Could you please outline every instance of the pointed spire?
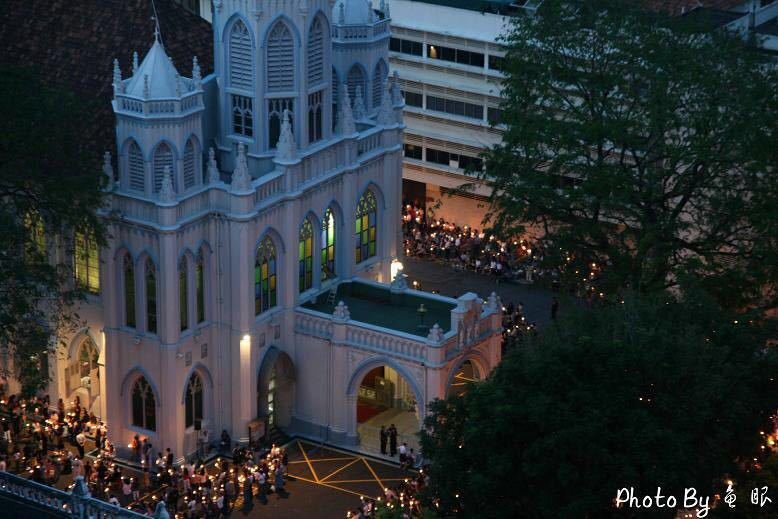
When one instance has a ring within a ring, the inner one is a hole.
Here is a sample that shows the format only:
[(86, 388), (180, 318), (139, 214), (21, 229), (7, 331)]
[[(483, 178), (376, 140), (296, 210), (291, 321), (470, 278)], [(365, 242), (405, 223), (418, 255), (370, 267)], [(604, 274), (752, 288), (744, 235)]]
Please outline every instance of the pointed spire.
[(362, 89), (360, 85), (356, 86), (355, 98), (353, 108), (353, 116), (355, 120), (360, 120), (364, 118), (366, 114), (366, 111), (364, 101), (362, 94)]
[(377, 119), (378, 124), (385, 126), (389, 126), (396, 123), (391, 100), (390, 87), (388, 79), (384, 84), (383, 93)]
[(385, 20), (390, 18), (390, 8), (388, 0), (385, 2), (385, 6), (382, 10), (384, 13), (384, 18)]
[(121, 68), (120, 70), (118, 59), (115, 58), (113, 61), (113, 81), (114, 93), (122, 93), (122, 83)]
[(251, 190), (251, 177), (248, 170), (247, 160), (245, 146), (243, 143), (238, 143), (236, 161), (236, 165), (232, 175), (231, 186), (231, 190), (234, 192), (245, 192)]
[(148, 74), (144, 74), (144, 78), (143, 97), (147, 99), (150, 97), (150, 93), (149, 78)]
[(369, 22), (373, 23), (373, 22), (377, 21), (375, 19), (375, 13), (372, 0), (369, 0), (368, 4), (368, 8)]
[(337, 127), (338, 134), (349, 135), (355, 133), (356, 129), (350, 102), (347, 85), (343, 82), (340, 87), (340, 103), (339, 101), (340, 112), (338, 116)]
[(344, 3), (339, 4), (339, 16), (338, 23), (341, 25), (345, 24), (345, 10)]
[(193, 56), (192, 73), (192, 78), (194, 82), (196, 88), (201, 88), (202, 80), (201, 69), (198, 60), (197, 56)]
[(295, 139), (292, 130), (290, 120), (290, 113), (288, 109), (285, 109), (283, 113), (283, 117), (279, 139), (276, 148), (276, 159), (285, 161), (294, 160), (297, 156), (297, 149)]
[(158, 195), (161, 202), (175, 202), (176, 198), (176, 194), (173, 185), (171, 174), (170, 166), (164, 166), (162, 184)]
[(107, 180), (105, 189), (110, 191), (113, 187), (114, 183), (114, 170), (112, 164), (112, 160), (110, 151), (105, 151), (103, 159), (103, 165), (102, 167), (103, 173)]
[(399, 83), (399, 75), (397, 70), (394, 70), (392, 77), (392, 86), (391, 84), (392, 92), (392, 104), (395, 106), (402, 105), (404, 102), (401, 91)]
[(133, 51), (132, 70), (132, 74), (134, 77), (137, 73), (139, 66), (138, 55), (137, 51)]
[(214, 184), (220, 182), (220, 175), (216, 161), (214, 148), (210, 146), (209, 150), (209, 154), (207, 170), (208, 176), (208, 183)]

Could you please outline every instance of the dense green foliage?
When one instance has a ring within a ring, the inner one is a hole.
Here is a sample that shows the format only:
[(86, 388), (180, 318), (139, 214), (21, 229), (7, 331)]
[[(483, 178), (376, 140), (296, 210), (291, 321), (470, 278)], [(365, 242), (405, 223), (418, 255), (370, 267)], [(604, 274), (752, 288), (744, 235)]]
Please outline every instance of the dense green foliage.
[(569, 252), (575, 267), (583, 269), (592, 262), (607, 266), (601, 278), (607, 294), (627, 287), (643, 293), (675, 286), (687, 274), (702, 280), (719, 301), (732, 305), (774, 306), (778, 279), (778, 204), (778, 176), (772, 174), (778, 161), (778, 69), (764, 64), (771, 58), (735, 36), (701, 23), (693, 24), (699, 17), (670, 18), (632, 8), (636, 2), (621, 0), (545, 0), (537, 16), (517, 17), (504, 40), (507, 50), (503, 121), (506, 126), (502, 143), (487, 152), (482, 178), (493, 185), (491, 224), (499, 234), (511, 236), (529, 226), (543, 231), (548, 262), (561, 264)]
[(72, 238), (74, 229), (92, 236), (100, 244), (103, 240), (103, 229), (96, 215), (102, 199), (101, 187), (105, 181), (100, 169), (99, 159), (88, 152), (89, 143), (83, 142), (86, 107), (69, 92), (44, 86), (31, 71), (0, 66), (0, 112), (4, 121), (0, 128), (0, 347), (14, 357), (16, 372), (9, 375), (19, 377), (25, 393), (32, 393), (46, 385), (48, 379), (42, 354), (56, 347), (56, 334), (79, 323), (74, 304), (84, 295), (73, 285), (72, 259)]
[(442, 512), (460, 510), (466, 517), (606, 517), (615, 513), (611, 506), (618, 488), (634, 486), (638, 492), (654, 493), (659, 485), (669, 494), (682, 495), (684, 487), (694, 487), (711, 496), (726, 474), (738, 474), (745, 465), (738, 463), (760, 453), (760, 435), (772, 410), (778, 409), (778, 364), (774, 349), (768, 354), (761, 346), (769, 330), (721, 311), (701, 294), (678, 301), (661, 297), (646, 297), (603, 308), (580, 310), (544, 331), (533, 346), (511, 351), (488, 379), (471, 387), (464, 397), (434, 402), (422, 441), (422, 451), (430, 462), (431, 498), (439, 498)]

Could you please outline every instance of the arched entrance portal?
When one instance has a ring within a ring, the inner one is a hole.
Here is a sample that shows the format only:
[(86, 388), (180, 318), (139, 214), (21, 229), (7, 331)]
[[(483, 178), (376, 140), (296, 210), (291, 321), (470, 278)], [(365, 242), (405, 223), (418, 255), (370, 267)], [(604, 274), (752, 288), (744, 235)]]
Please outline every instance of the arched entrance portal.
[(469, 384), (482, 380), (478, 369), (474, 362), (468, 359), (464, 361), (456, 372), (451, 380), (448, 392), (450, 396), (461, 396), (467, 391)]
[(283, 430), (291, 424), (292, 413), (294, 398), (294, 389), (295, 375), (293, 363), (289, 355), (273, 347), (266, 354), (261, 366), (258, 379), (257, 400), (257, 412), (259, 417), (267, 421), (268, 428), (275, 427)]
[[(383, 425), (388, 430), (393, 424), (397, 432), (397, 445), (407, 442), (409, 448), (418, 449), (418, 433), (420, 429), (420, 416), (414, 389), (398, 371), (387, 365), (380, 365), (369, 370), (359, 382), (356, 405), (357, 430), (359, 434), (361, 449), (380, 454), (380, 430)], [(390, 451), (390, 442), (387, 442), (386, 451)]]
[(98, 362), (99, 358), (99, 350), (91, 337), (87, 336), (79, 344), (77, 348), (70, 358), (66, 370), (66, 391), (70, 400), (78, 398), (82, 406), (99, 415), (99, 405), (98, 400), (100, 393), (100, 371)]

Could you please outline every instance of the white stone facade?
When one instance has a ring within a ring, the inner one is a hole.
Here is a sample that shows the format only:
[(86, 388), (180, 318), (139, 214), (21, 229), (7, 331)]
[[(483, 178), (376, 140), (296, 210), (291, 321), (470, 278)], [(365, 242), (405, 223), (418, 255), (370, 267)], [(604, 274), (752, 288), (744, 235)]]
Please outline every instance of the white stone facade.
[[(428, 338), (357, 321), (341, 310), (329, 315), (300, 306), (342, 282), (360, 279), (367, 285), (388, 290), (390, 263), (401, 255), (402, 98), (388, 75), (389, 18), (363, 0), (309, 1), (214, 0), (215, 73), (203, 78), (195, 59), (185, 78), (165, 54), (162, 38), (154, 42), (145, 58), (135, 61), (127, 79), (117, 65), (114, 72), (118, 178), (104, 213), (110, 235), (109, 246), (100, 251), (100, 290), (79, 310), (88, 327), (66, 340), (70, 347), (51, 361), (51, 399), (72, 400), (76, 395), (106, 422), (115, 445), (126, 446), (135, 434), (148, 437), (156, 449), (170, 447), (179, 457), (196, 450), (195, 422), (200, 422), (215, 440), (224, 428), (237, 440), (248, 440), (248, 422), (268, 416), (269, 398), (273, 403), (273, 423), (286, 431), (343, 445), (357, 445), (356, 400), (361, 378), (373, 367), (386, 364), (401, 374), (412, 389), (422, 417), (426, 402), (445, 395), (454, 372), (468, 358), (484, 377), (499, 362), (501, 309), (494, 301), (482, 302), (471, 294), (456, 300), (399, 289), (453, 306), (445, 334), (434, 329)], [(354, 118), (356, 100), (348, 97), (360, 87), (364, 111)], [(334, 243), (323, 227), (323, 222), (334, 227)], [(348, 73), (353, 69), (363, 72), (362, 79)]]

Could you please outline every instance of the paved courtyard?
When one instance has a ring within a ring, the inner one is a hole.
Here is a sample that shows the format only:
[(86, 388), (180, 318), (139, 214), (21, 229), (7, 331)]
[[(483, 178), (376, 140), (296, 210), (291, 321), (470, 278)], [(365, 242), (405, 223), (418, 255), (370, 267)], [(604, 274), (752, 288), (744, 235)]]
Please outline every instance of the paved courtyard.
[[(528, 322), (534, 322), (540, 325), (550, 321), (550, 310), (553, 293), (546, 288), (530, 285), (503, 282), (498, 284), (493, 276), (466, 271), (457, 271), (442, 262), (407, 257), (402, 260), (409, 285), (412, 286), (413, 281), (419, 281), (421, 290), (428, 291), (434, 290), (442, 295), (452, 297), (457, 297), (467, 292), (474, 292), (480, 297), (486, 299), (492, 292), (496, 292), (505, 305), (512, 300), (516, 304), (522, 302), (524, 306), (524, 313)], [(560, 315), (565, 311), (566, 298), (559, 297), (560, 303)]]

